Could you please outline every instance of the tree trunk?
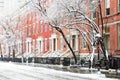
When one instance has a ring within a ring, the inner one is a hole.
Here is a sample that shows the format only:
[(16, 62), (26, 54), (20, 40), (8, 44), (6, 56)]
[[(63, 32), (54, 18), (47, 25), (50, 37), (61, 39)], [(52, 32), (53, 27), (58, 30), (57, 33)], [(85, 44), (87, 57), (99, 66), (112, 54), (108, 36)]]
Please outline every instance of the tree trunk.
[(75, 61), (75, 64), (77, 64), (77, 59), (75, 54), (70, 44), (70, 42), (69, 44), (63, 32), (60, 28), (56, 27), (54, 28), (61, 33), (64, 39), (70, 50), (71, 51)]

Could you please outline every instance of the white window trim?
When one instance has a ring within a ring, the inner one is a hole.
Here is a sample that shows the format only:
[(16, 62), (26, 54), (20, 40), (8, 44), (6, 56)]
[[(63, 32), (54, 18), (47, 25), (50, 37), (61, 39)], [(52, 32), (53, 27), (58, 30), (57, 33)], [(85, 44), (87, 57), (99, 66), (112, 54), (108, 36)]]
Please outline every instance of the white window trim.
[(18, 41), (17, 45), (18, 43), (18, 54), (21, 54), (22, 52), (22, 41)]
[(52, 51), (52, 38), (49, 38), (50, 41), (49, 46), (49, 50)]
[(47, 51), (47, 38), (45, 38), (45, 51)]
[(80, 50), (79, 49), (79, 35), (76, 35), (76, 51)]
[[(79, 44), (78, 35), (77, 34), (75, 35), (70, 35), (72, 36), (70, 37), (75, 36), (75, 46), (74, 50), (77, 51), (78, 51)], [(73, 49), (72, 41), (72, 37), (71, 40), (71, 46)]]
[[(35, 50), (36, 46), (35, 48), (35, 40), (33, 40), (33, 50)], [(33, 52), (34, 52), (35, 51), (33, 51)]]
[(54, 52), (54, 45), (53, 40), (56, 39), (56, 44), (55, 42), (56, 47), (55, 51), (59, 50), (58, 49), (58, 45), (57, 42), (58, 44), (57, 36), (54, 32), (51, 36), (51, 41), (52, 39), (51, 43), (52, 41), (52, 52)]
[[(43, 37), (40, 37), (37, 39), (37, 48), (38, 48), (39, 53), (43, 52), (44, 45), (43, 45)], [(41, 42), (41, 44), (40, 43)], [(40, 47), (41, 46), (41, 47)], [(41, 49), (40, 49), (41, 48)]]
[[(32, 38), (27, 38), (26, 43), (26, 50), (27, 54), (31, 53), (31, 49), (32, 51), (31, 47), (32, 49), (32, 43), (31, 45), (32, 41)], [(29, 43), (29, 47), (28, 45)], [(28, 50), (29, 50), (29, 51), (28, 52)]]
[[(110, 0), (105, 0), (105, 3), (106, 7), (105, 5), (106, 8), (110, 8), (110, 4)], [(109, 4), (108, 4), (108, 3), (109, 3)], [(106, 4), (107, 4), (107, 5), (106, 5)]]
[(61, 35), (60, 40), (60, 50), (63, 51), (64, 44), (63, 43), (63, 37)]
[[(109, 8), (110, 8), (110, 0), (109, 1), (109, 6), (106, 5), (108, 5), (107, 0), (105, 0), (105, 15), (108, 16), (106, 13), (106, 9)], [(109, 15), (110, 15), (110, 14), (109, 13)]]

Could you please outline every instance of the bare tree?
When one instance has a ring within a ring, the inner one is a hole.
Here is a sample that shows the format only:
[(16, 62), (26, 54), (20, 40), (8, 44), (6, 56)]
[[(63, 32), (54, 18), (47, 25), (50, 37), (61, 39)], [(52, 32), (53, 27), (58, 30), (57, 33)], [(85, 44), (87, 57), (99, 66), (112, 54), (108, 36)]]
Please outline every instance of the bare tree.
[[(95, 50), (95, 46), (96, 48), (97, 43), (100, 43), (97, 45), (100, 45), (99, 49), (103, 54), (105, 58), (106, 61), (108, 61), (108, 54), (104, 44), (103, 38), (101, 34), (102, 32), (101, 33), (100, 28), (91, 18), (91, 14), (99, 7), (101, 3), (100, 0), (53, 0), (53, 2), (52, 2), (48, 5), (45, 4), (48, 3), (44, 0), (38, 0), (38, 2), (33, 2), (32, 0), (32, 3), (34, 3), (36, 8), (40, 11), (41, 16), (45, 21), (49, 22), (50, 25), (62, 34), (62, 35), (65, 40), (65, 41), (69, 47), (74, 57), (75, 61), (76, 64), (77, 62), (77, 60), (73, 50), (72, 49), (70, 45), (66, 39), (64, 34), (62, 30), (62, 27), (70, 29), (74, 29), (79, 31), (82, 36), (85, 40), (91, 47), (92, 52), (90, 58), (91, 64), (92, 66)], [(62, 23), (62, 26), (60, 23), (60, 18), (62, 18), (64, 20), (69, 20), (68, 24), (67, 22)], [(91, 35), (91, 32), (93, 32), (93, 35)], [(84, 37), (86, 36), (87, 38)], [(100, 15), (102, 15), (101, 13)], [(102, 16), (101, 17), (102, 19)], [(103, 23), (102, 24), (103, 26)]]
[[(13, 19), (9, 17), (9, 18), (4, 19), (4, 21), (1, 21), (0, 26), (1, 24), (1, 27), (3, 30), (1, 34), (2, 35), (4, 39), (1, 40), (5, 40), (3, 42), (9, 46), (12, 46), (13, 58), (14, 60), (15, 56), (15, 49), (16, 47), (15, 46), (18, 39), (18, 37), (20, 34), (18, 28), (18, 27), (20, 24), (20, 19), (18, 18), (17, 20), (13, 20)], [(8, 53), (9, 52), (8, 56), (10, 59), (10, 47), (7, 48), (9, 48), (8, 51), (9, 49)]]

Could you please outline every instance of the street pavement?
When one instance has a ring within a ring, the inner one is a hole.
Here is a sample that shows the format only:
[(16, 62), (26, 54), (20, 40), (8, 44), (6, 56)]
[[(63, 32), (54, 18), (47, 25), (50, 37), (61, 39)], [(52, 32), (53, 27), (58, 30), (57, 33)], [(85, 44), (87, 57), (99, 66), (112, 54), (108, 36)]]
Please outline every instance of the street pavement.
[[(88, 74), (83, 74), (70, 72), (66, 71), (56, 70), (48, 68), (44, 68), (42, 65), (42, 67), (38, 66), (33, 67), (35, 66), (23, 65), (10, 62), (9, 63), (7, 62), (0, 62), (0, 80), (50, 80), (48, 79), (55, 80), (119, 80), (117, 79), (113, 79), (115, 78), (109, 79), (111, 78), (107, 78), (103, 75), (99, 74), (92, 74), (94, 73)], [(33, 63), (32, 65), (34, 65)]]
[(95, 74), (100, 73), (105, 75), (106, 77), (111, 78), (115, 78), (120, 79), (120, 71), (118, 68), (117, 73), (115, 69), (110, 69), (108, 70), (102, 69), (101, 68), (99, 73), (97, 68), (88, 69), (90, 68), (86, 67), (82, 67), (79, 65), (72, 65), (68, 66), (58, 65), (46, 64), (32, 63), (27, 63), (29, 64), (24, 63), (24, 65), (26, 65), (36, 67), (41, 67), (53, 69), (61, 71), (65, 71), (77, 73), (84, 74)]

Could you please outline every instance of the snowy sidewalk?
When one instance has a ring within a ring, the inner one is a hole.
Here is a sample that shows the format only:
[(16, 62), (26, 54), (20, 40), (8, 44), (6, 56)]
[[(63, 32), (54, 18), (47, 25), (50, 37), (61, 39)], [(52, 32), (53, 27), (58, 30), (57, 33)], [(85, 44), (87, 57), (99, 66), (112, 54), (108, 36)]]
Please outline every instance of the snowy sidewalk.
[[(94, 68), (90, 70), (89, 68), (86, 68), (78, 66), (79, 65), (73, 66), (67, 66), (57, 65), (45, 64), (31, 63), (27, 63), (29, 64), (24, 63), (23, 65), (26, 65), (36, 67), (41, 67), (53, 69), (60, 71), (64, 71), (68, 72), (79, 73), (82, 75), (86, 75), (88, 79), (90, 76), (90, 79), (92, 75), (96, 76), (94, 78), (96, 77), (105, 78), (106, 76), (111, 78), (107, 79), (105, 79), (105, 80), (114, 80), (114, 78), (117, 78), (115, 80), (116, 80), (120, 79), (120, 77), (118, 74), (117, 76), (115, 70), (111, 69), (112, 70), (107, 70), (101, 69), (101, 73), (101, 74), (100, 75), (97, 70), (97, 69)], [(98, 80), (104, 80), (104, 79), (97, 79)], [(102, 73), (106, 73), (104, 74), (103, 75)], [(96, 80), (95, 78), (94, 80)]]
[[(36, 64), (29, 64), (28, 66), (25, 64), (15, 63), (11, 62), (7, 63), (9, 62), (0, 62), (0, 80), (9, 80), (7, 79), (12, 80), (50, 80), (48, 79), (53, 80), (119, 80), (117, 79), (112, 78), (110, 79), (111, 78), (106, 78), (105, 75), (97, 73), (91, 74), (84, 74), (74, 73), (67, 71), (56, 70), (42, 67), (33, 67), (31, 66)], [(38, 64), (37, 64), (37, 65), (41, 66)]]

